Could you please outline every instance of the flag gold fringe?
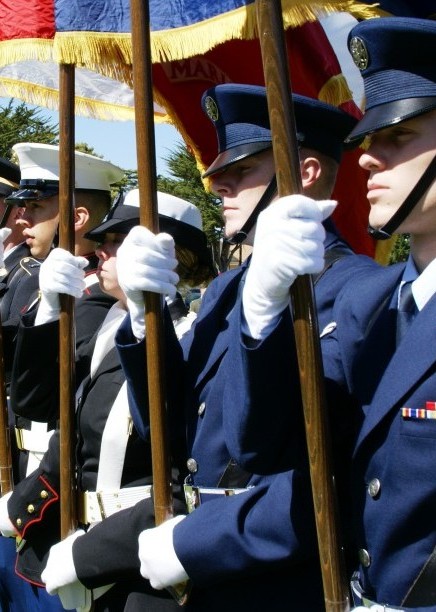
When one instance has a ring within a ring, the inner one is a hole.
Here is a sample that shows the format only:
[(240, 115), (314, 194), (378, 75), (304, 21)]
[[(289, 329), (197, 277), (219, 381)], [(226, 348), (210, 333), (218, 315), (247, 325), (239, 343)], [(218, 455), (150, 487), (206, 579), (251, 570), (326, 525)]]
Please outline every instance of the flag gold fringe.
[[(27, 103), (43, 107), (54, 110), (58, 110), (59, 106), (59, 90), (40, 85), (23, 81), (18, 81), (5, 77), (0, 77), (0, 96), (22, 99)], [(129, 106), (106, 102), (99, 100), (76, 95), (75, 100), (75, 115), (96, 119), (115, 121), (134, 121), (134, 108)], [(160, 117), (156, 114), (156, 118)]]
[[(255, 2), (248, 5), (195, 24), (174, 29), (151, 32), (151, 50), (153, 62), (173, 61), (203, 54), (229, 39), (251, 39), (257, 37)], [(132, 54), (130, 33), (70, 32), (56, 33), (54, 41), (54, 60), (60, 63), (74, 64), (92, 69), (96, 69), (113, 78), (121, 78), (125, 83), (129, 81), (128, 67), (132, 62)], [(282, 0), (284, 28), (288, 28), (297, 26), (335, 11), (345, 11), (360, 19), (379, 16), (380, 12), (375, 5), (368, 5), (352, 0), (333, 0), (329, 2), (314, 0)]]
[(4, 66), (22, 61), (29, 60), (49, 61), (52, 60), (53, 50), (53, 39), (17, 39), (0, 41), (0, 66)]
[(344, 103), (353, 100), (352, 93), (343, 74), (338, 74), (331, 77), (323, 86), (319, 92), (318, 95), (319, 100), (335, 106), (339, 106)]

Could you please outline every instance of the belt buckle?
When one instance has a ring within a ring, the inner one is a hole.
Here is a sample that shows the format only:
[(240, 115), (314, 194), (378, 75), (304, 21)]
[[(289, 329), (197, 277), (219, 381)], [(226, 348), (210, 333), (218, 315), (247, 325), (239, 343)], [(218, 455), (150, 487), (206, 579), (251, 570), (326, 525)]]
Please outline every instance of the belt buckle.
[(224, 494), (227, 498), (227, 496), (232, 496), (236, 494), (235, 489), (224, 489)]
[(188, 511), (188, 513), (192, 513), (200, 504), (199, 488), (193, 485), (185, 484), (183, 485), (184, 489), (185, 499)]
[(15, 435), (17, 447), (20, 451), (24, 451), (24, 445), (23, 432), (22, 428), (19, 428), (15, 427)]
[(94, 495), (98, 505), (98, 512), (101, 516), (98, 516), (96, 509), (91, 508), (91, 511), (89, 507), (93, 502), (92, 496), (95, 492), (84, 491), (80, 491), (77, 496), (78, 503), (77, 504), (77, 510), (79, 522), (84, 525), (90, 525), (105, 518), (101, 497), (99, 497), (98, 493)]

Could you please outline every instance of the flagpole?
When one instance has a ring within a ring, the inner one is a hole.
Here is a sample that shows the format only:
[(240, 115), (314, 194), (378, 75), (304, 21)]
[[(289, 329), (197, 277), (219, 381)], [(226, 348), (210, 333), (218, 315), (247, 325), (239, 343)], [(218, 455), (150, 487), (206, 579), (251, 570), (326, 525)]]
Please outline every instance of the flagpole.
[[(150, 19), (148, 2), (143, 0), (131, 0), (131, 21), (133, 77), (136, 140), (140, 205), (140, 223), (155, 233), (159, 231), (157, 196), (153, 95), (151, 70)], [(163, 325), (163, 305), (162, 296), (151, 292), (144, 292), (147, 372), (153, 481), (153, 495), (156, 526), (174, 516), (172, 499), (170, 453), (165, 410)], [(184, 605), (187, 599), (188, 584), (184, 583), (168, 589), (179, 604)]]
[(3, 334), (2, 325), (0, 319), (0, 497), (13, 490), (12, 457), (8, 412), (4, 361)]
[[(335, 491), (323, 378), (323, 372), (316, 312), (314, 304), (313, 287), (310, 276), (306, 275), (297, 278), (291, 289), (291, 294), (306, 434), (317, 533), (326, 612), (347, 612), (349, 608), (349, 595), (340, 540), (336, 495)], [(266, 87), (279, 196), (302, 192), (300, 169), (295, 122), (280, 0), (255, 0), (259, 35)]]
[[(77, 525), (75, 468), (74, 454), (75, 450), (74, 438), (75, 430), (75, 354), (74, 297), (64, 294), (60, 296), (61, 308), (59, 327), (60, 430), (60, 496), (61, 518), (61, 538), (65, 538), (75, 530)], [(59, 110), (60, 126), (59, 151), (59, 246), (74, 254), (74, 200), (75, 166), (74, 140), (75, 126), (74, 106), (75, 98), (75, 64), (59, 64)]]

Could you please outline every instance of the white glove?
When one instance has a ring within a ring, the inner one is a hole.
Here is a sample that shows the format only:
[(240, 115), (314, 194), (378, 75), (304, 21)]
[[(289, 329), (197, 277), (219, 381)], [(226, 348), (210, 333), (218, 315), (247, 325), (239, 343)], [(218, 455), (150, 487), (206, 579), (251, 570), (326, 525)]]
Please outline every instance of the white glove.
[(0, 270), (4, 268), (5, 267), (4, 260), (4, 243), (8, 237), (9, 237), (13, 230), (7, 227), (4, 227), (0, 229)]
[[(369, 608), (362, 606), (359, 606), (352, 609), (351, 612), (367, 612)], [(371, 609), (374, 607), (370, 607), (369, 609)]]
[(242, 299), (245, 321), (248, 328), (248, 335), (258, 340), (265, 337), (278, 316), (290, 302), (289, 290), (298, 275), (319, 273), (324, 267), (324, 245), (325, 231), (321, 222), (333, 212), (337, 202), (328, 200), (316, 201), (301, 195), (293, 195), (281, 198), (272, 204), (259, 215), (257, 222), (252, 257), (245, 281)]
[(174, 528), (185, 516), (177, 516), (163, 523), (157, 527), (145, 530), (140, 534), (138, 540), (139, 546), (140, 572), (143, 577), (149, 580), (152, 587), (158, 590), (184, 582), (189, 579), (175, 552), (173, 544), (173, 532)]
[(174, 297), (176, 293), (176, 286), (179, 280), (178, 275), (174, 271), (178, 264), (175, 254), (175, 247), (173, 238), (169, 234), (161, 233), (156, 235), (146, 228), (141, 226), (135, 226), (129, 233), (117, 252), (117, 273), (119, 283), (127, 298), (127, 303), (130, 313), (133, 332), (136, 338), (141, 339), (145, 336), (144, 309), (143, 291), (147, 291)]
[(79, 256), (77, 257), (62, 248), (57, 248), (52, 250), (40, 267), (39, 278), (39, 285), (41, 294), (41, 298), (35, 321), (35, 325), (40, 325), (57, 319), (60, 312), (60, 301), (59, 294), (66, 294), (78, 298), (82, 295), (85, 285), (84, 277), (85, 275), (84, 269), (88, 263), (87, 259)]
[(12, 494), (12, 491), (7, 493), (0, 498), (0, 530), (1, 534), (5, 537), (16, 537), (18, 534), (16, 530), (9, 517), (9, 515), (7, 503)]
[(49, 595), (58, 595), (65, 609), (85, 608), (90, 604), (92, 597), (91, 591), (88, 591), (78, 579), (74, 563), (72, 548), (75, 540), (86, 533), (80, 529), (68, 537), (51, 547), (46, 566), (41, 575), (42, 580)]

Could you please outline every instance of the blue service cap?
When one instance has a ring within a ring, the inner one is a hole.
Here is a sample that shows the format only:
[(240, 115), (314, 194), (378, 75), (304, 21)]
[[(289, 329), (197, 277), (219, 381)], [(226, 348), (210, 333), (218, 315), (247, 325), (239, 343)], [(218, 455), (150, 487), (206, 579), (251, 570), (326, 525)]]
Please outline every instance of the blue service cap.
[(350, 31), (348, 38), (348, 48), (364, 80), (365, 101), (365, 114), (345, 140), (346, 144), (359, 141), (368, 134), (424, 113), (436, 108), (436, 66), (433, 53), (436, 45), (436, 21), (417, 18), (387, 17), (370, 19), (359, 23)]
[[(271, 147), (271, 135), (265, 87), (245, 84), (221, 84), (207, 90), (202, 97), (202, 109), (215, 126), (218, 142), (218, 156), (202, 176), (206, 177), (223, 170), (230, 165), (246, 157), (260, 152)], [(344, 139), (357, 122), (356, 118), (336, 107), (312, 98), (293, 93), (293, 99), (298, 141), (302, 146), (314, 149), (340, 162)]]

